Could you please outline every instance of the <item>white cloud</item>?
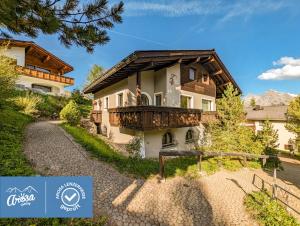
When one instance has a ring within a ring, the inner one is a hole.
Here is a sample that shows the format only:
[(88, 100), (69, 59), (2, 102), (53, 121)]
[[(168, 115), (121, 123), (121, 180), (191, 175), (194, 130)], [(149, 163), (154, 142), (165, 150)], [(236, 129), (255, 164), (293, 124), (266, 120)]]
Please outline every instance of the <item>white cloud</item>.
[(232, 1), (220, 0), (174, 0), (170, 1), (162, 0), (149, 0), (151, 1), (142, 0), (138, 1), (134, 0), (129, 0), (125, 2), (125, 15), (130, 16), (157, 15), (169, 17), (175, 17), (195, 15), (216, 15), (219, 19), (220, 22), (228, 21), (232, 18), (241, 16), (248, 17), (252, 15), (257, 14), (276, 11), (293, 5), (291, 3), (286, 1), (280, 0), (275, 1), (269, 0), (236, 0)]
[(264, 80), (285, 80), (300, 79), (300, 58), (298, 59), (291, 57), (283, 57), (273, 63), (274, 66), (279, 66), (278, 68), (274, 68), (270, 69), (258, 76), (259, 79)]

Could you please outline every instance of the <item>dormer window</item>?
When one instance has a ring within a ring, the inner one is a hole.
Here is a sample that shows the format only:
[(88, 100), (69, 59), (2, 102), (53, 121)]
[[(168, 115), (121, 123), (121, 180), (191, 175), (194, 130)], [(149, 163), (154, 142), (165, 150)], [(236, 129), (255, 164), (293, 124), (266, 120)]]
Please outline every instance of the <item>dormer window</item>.
[(197, 71), (193, 68), (189, 68), (189, 79), (191, 80), (195, 80), (196, 72)]

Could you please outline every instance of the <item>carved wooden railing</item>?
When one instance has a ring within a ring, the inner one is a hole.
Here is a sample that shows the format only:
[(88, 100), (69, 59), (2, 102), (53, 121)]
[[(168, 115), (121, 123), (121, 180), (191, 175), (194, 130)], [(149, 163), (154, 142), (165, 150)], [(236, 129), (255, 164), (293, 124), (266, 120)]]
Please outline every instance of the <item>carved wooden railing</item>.
[(18, 72), (31, 77), (34, 77), (47, 80), (63, 83), (71, 85), (75, 84), (74, 83), (74, 79), (72, 78), (58, 75), (49, 73), (36, 70), (24, 67), (18, 66), (16, 68)]
[(99, 125), (102, 121), (102, 111), (94, 110), (93, 110), (90, 115), (90, 120), (95, 123), (99, 123)]
[(148, 130), (168, 128), (174, 128), (194, 126), (198, 126), (201, 121), (201, 116), (202, 110), (196, 109), (190, 109), (171, 107), (145, 106), (132, 106), (128, 107), (125, 107), (109, 109), (109, 121), (112, 126), (120, 126), (120, 127), (138, 130)]

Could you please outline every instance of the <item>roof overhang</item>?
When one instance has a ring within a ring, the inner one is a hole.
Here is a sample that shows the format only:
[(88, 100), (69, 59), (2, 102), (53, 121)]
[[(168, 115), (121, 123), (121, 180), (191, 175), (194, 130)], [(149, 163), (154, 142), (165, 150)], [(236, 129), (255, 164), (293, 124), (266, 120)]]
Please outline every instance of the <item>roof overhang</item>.
[(214, 50), (158, 50), (156, 51), (136, 51), (125, 58), (120, 62), (107, 71), (99, 78), (94, 81), (84, 89), (84, 93), (94, 93), (100, 90), (126, 78), (134, 73), (140, 71), (155, 70), (159, 70), (166, 67), (169, 67), (177, 63), (188, 64), (195, 62), (202, 64), (212, 77), (216, 84), (217, 88), (217, 97), (221, 97), (227, 84), (232, 83), (238, 90), (241, 94), (241, 90)]
[(8, 47), (24, 47), (25, 49), (25, 54), (29, 54), (35, 52), (36, 52), (41, 56), (43, 57), (44, 61), (54, 61), (56, 65), (60, 68), (66, 73), (73, 71), (74, 69), (73, 67), (45, 49), (31, 41), (25, 41), (10, 39), (0, 39), (0, 44), (8, 43)]

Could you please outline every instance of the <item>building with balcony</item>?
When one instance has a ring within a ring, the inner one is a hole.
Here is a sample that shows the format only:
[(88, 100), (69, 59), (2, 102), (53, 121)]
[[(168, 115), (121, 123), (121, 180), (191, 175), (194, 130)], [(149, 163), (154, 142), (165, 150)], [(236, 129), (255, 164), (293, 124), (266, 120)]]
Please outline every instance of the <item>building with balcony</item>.
[(0, 44), (4, 45), (8, 43), (7, 49), (5, 53), (7, 56), (12, 58), (16, 60), (17, 68), (16, 68), (20, 75), (16, 83), (19, 88), (27, 89), (31, 89), (45, 93), (55, 95), (65, 95), (65, 91), (64, 88), (74, 84), (74, 79), (70, 77), (66, 77), (65, 74), (69, 72), (73, 71), (73, 67), (68, 64), (43, 48), (39, 46), (33, 42), (29, 41), (11, 40), (0, 39)]
[(104, 134), (110, 138), (112, 142), (120, 144), (127, 144), (135, 137), (140, 137), (141, 143), (141, 148), (140, 152), (143, 157), (158, 157), (159, 150), (189, 150), (200, 144), (204, 125), (209, 121), (214, 119), (216, 107), (215, 102), (216, 98), (220, 98), (226, 86), (230, 83), (240, 91), (240, 89), (214, 50), (174, 50), (162, 51), (135, 51), (102, 75), (86, 88), (84, 93), (94, 93), (94, 104), (91, 119), (97, 127), (97, 132)]

